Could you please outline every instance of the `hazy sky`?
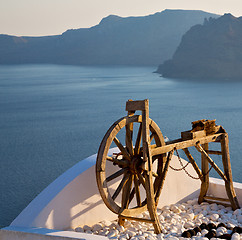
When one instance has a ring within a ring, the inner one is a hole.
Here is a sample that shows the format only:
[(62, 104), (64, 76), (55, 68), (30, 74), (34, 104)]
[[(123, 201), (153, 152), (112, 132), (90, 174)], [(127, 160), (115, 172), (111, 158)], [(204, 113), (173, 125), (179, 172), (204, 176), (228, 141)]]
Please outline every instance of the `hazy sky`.
[(113, 14), (125, 17), (128, 16), (140, 16), (152, 14), (167, 9), (194, 9), (207, 11), (212, 13), (223, 14), (229, 12), (238, 17), (242, 15), (242, 0), (84, 0), (4, 0), (0, 0), (0, 33), (21, 36), (39, 36), (60, 34), (68, 29), (75, 28), (89, 27), (98, 24), (102, 18), (108, 15)]

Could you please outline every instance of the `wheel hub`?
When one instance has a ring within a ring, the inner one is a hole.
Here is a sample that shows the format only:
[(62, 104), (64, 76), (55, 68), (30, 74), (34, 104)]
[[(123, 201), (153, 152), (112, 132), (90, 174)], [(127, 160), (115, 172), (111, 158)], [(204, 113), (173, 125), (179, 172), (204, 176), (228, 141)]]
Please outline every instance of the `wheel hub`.
[(136, 174), (139, 172), (140, 173), (142, 169), (141, 170), (142, 160), (140, 156), (134, 156), (129, 163), (129, 168), (131, 172), (131, 173)]

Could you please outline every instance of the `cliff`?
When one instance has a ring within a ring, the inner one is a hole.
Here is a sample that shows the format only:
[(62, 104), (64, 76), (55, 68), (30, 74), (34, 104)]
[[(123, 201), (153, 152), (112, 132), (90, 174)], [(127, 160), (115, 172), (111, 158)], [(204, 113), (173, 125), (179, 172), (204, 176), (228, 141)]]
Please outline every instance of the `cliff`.
[(212, 79), (229, 80), (242, 80), (242, 17), (238, 18), (235, 17), (230, 14), (226, 14), (216, 19), (211, 18), (204, 21), (203, 25), (197, 25), (192, 27), (182, 38), (182, 40), (171, 60), (166, 61), (158, 68), (157, 72), (161, 73), (163, 77), (189, 79), (197, 79), (208, 80)]
[(65, 31), (62, 35), (41, 37), (20, 37), (4, 35), (0, 35), (0, 64), (46, 63), (61, 64), (89, 65), (94, 64), (112, 64), (135, 65), (157, 65), (171, 57), (181, 40), (182, 35), (193, 25), (203, 22), (205, 17), (217, 17), (219, 16), (201, 11), (181, 10), (166, 10), (152, 15), (141, 17), (129, 17), (123, 18), (118, 16), (112, 15), (105, 18), (95, 27)]

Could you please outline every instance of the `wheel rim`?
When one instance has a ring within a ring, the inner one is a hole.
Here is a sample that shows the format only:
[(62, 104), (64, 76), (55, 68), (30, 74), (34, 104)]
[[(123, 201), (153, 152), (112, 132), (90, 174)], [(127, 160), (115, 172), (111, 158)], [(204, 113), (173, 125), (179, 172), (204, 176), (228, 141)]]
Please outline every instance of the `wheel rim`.
[[(142, 138), (141, 134), (142, 122), (142, 116), (138, 115), (123, 117), (114, 123), (109, 129), (102, 140), (98, 153), (96, 167), (96, 175), (98, 188), (104, 202), (110, 210), (117, 214), (121, 213), (127, 216), (132, 216), (141, 213), (147, 209), (147, 202), (146, 198), (142, 192), (145, 192), (144, 175), (142, 164), (142, 148), (141, 144)], [(158, 201), (160, 191), (157, 191), (161, 184), (161, 176), (165, 155), (160, 155), (152, 160), (154, 168), (153, 173), (153, 181), (155, 201)], [(165, 145), (163, 136), (159, 128), (155, 122), (149, 119), (150, 138), (156, 145), (158, 147)], [(109, 149), (112, 148), (112, 145), (116, 145), (119, 149), (116, 155), (108, 156)], [(125, 140), (120, 138), (121, 134), (125, 134)]]

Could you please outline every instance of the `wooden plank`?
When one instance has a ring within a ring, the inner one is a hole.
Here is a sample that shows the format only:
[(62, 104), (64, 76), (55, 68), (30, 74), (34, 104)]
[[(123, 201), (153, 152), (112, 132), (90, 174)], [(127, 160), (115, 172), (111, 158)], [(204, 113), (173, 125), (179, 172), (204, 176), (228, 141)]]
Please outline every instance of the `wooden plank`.
[(135, 111), (139, 110), (143, 111), (147, 109), (146, 108), (148, 104), (148, 99), (144, 99), (146, 100), (132, 101), (127, 101), (126, 104), (126, 111)]
[(182, 141), (182, 139), (178, 139), (174, 141), (167, 142), (165, 146), (157, 147), (153, 149), (151, 149), (152, 155), (153, 156), (169, 152), (173, 149), (176, 148), (177, 150), (194, 146), (198, 143), (200, 144), (204, 144), (206, 143), (220, 141), (221, 137), (223, 133), (219, 133), (219, 134), (210, 135), (199, 139), (194, 139), (190, 140)]
[(181, 137), (183, 140), (187, 140), (192, 139), (204, 137), (206, 136), (206, 132), (203, 130), (199, 130), (201, 131), (197, 131), (193, 132), (189, 131), (181, 132)]
[(228, 199), (216, 197), (208, 196), (203, 197), (206, 199), (204, 200), (210, 200), (219, 201), (230, 202), (230, 200)]
[(206, 196), (204, 197), (204, 201), (205, 201), (211, 204), (214, 203), (222, 205), (226, 207), (231, 207), (231, 203), (229, 199), (221, 198), (217, 197)]
[(209, 203), (210, 204), (216, 203), (217, 204), (222, 205), (226, 207), (231, 207), (231, 203), (224, 202), (220, 201), (208, 200), (203, 200)]
[(216, 155), (222, 155), (222, 152), (221, 151), (207, 150), (205, 151), (209, 154)]
[(128, 216), (120, 215), (120, 217), (128, 220), (132, 220), (137, 221), (149, 223), (154, 223), (154, 220), (148, 219), (143, 218), (133, 217)]
[[(203, 154), (202, 159), (202, 161), (204, 157), (204, 161), (201, 163), (204, 164), (204, 168), (207, 168), (203, 170), (207, 172), (204, 173), (208, 172), (209, 169), (208, 164), (206, 160), (206, 158), (211, 165), (217, 172), (226, 183), (227, 181), (227, 179), (225, 175), (224, 174), (216, 164), (209, 156), (203, 148), (198, 144), (195, 146), (197, 150)], [(209, 177), (207, 173), (206, 175), (208, 176), (204, 176), (208, 178), (207, 181), (209, 181)], [(206, 150), (206, 147), (205, 148)]]

